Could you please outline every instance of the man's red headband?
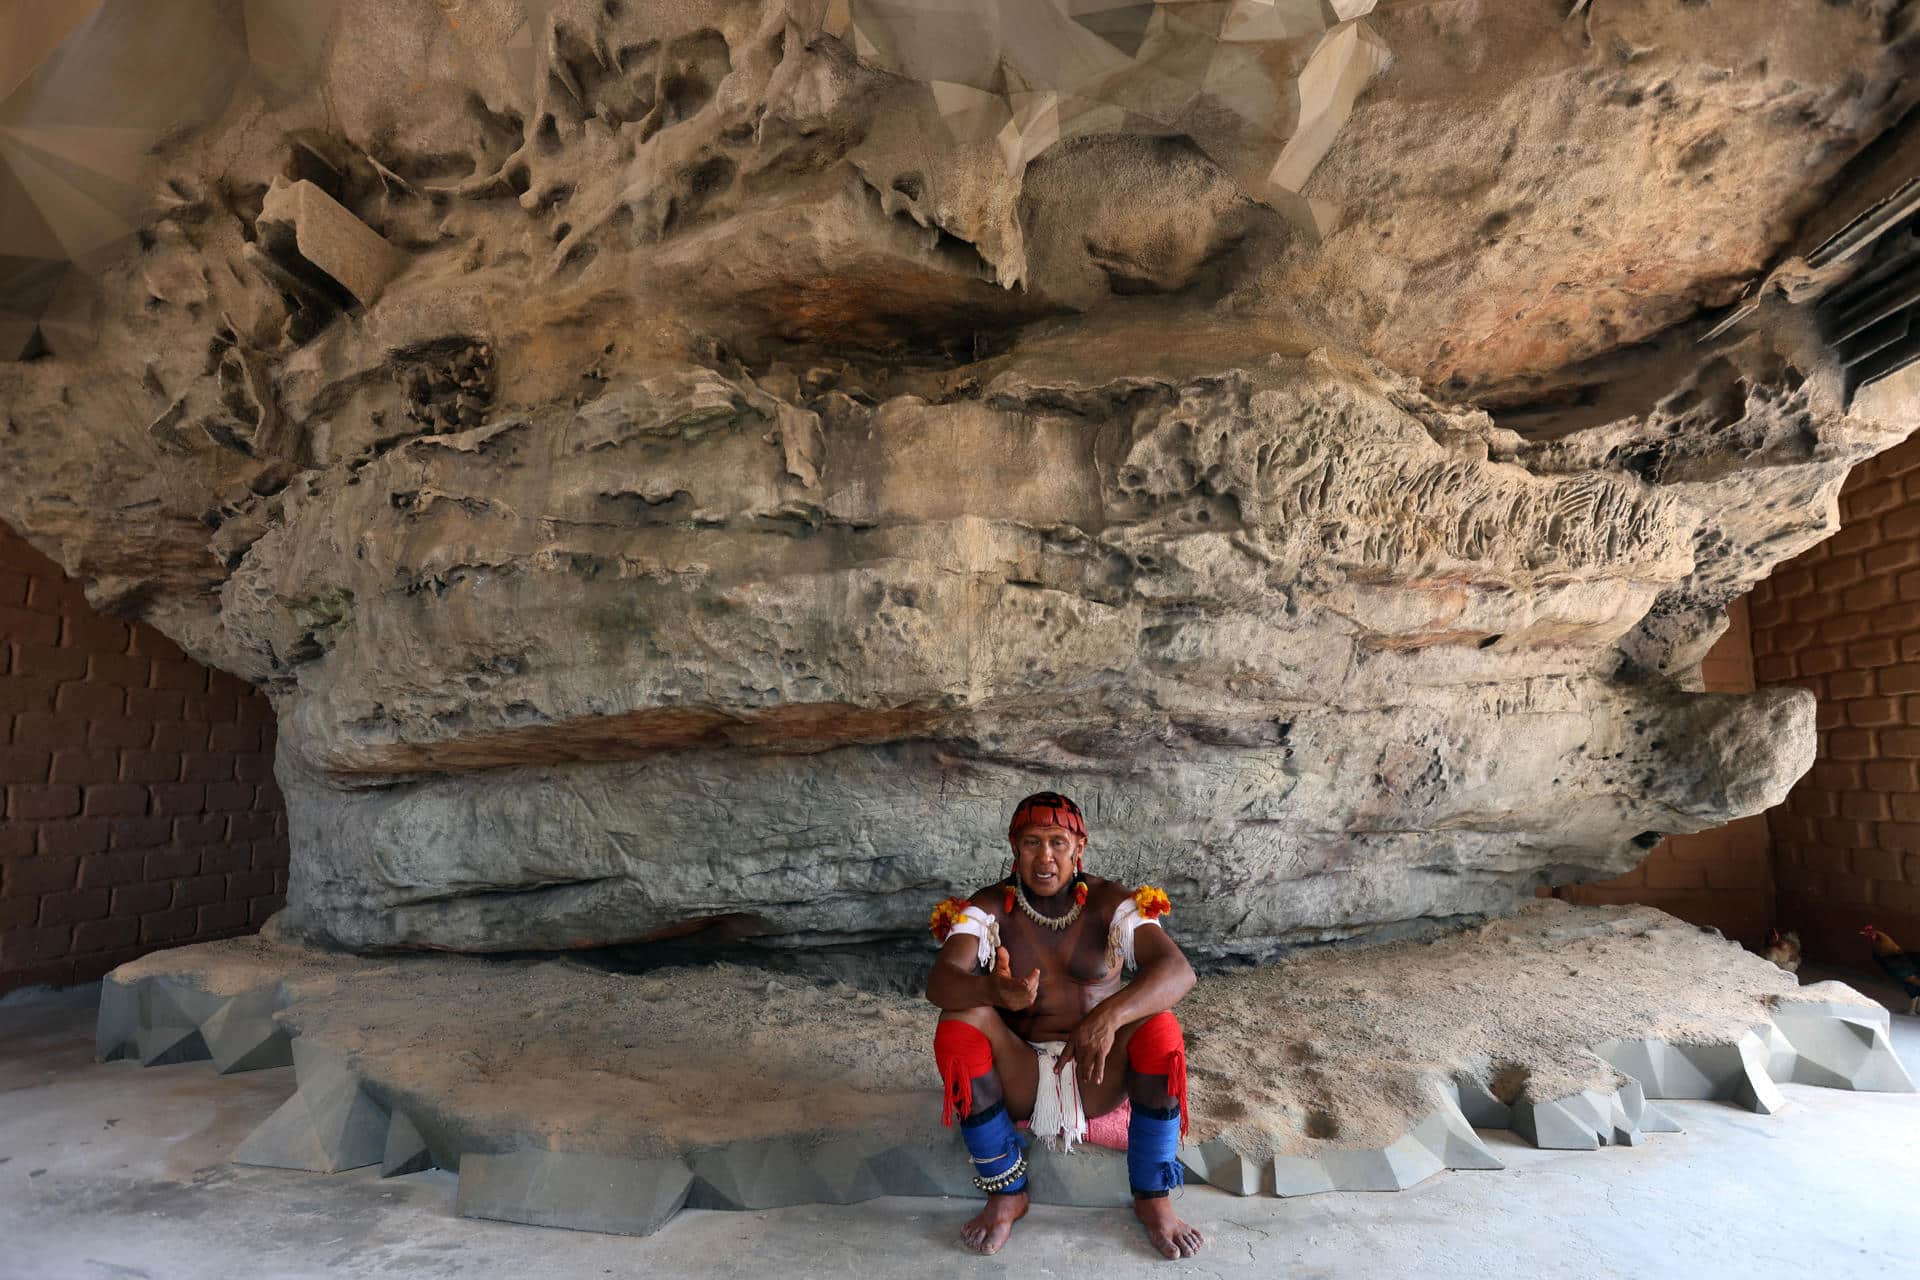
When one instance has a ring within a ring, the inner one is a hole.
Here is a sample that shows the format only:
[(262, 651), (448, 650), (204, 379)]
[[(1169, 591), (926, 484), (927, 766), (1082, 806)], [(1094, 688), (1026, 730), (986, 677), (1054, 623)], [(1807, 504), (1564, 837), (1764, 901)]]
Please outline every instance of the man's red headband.
[(1065, 796), (1050, 792), (1032, 794), (1022, 800), (1015, 810), (1009, 826), (1009, 839), (1014, 841), (1025, 828), (1040, 826), (1058, 826), (1085, 840), (1087, 830), (1081, 810), (1075, 802)]

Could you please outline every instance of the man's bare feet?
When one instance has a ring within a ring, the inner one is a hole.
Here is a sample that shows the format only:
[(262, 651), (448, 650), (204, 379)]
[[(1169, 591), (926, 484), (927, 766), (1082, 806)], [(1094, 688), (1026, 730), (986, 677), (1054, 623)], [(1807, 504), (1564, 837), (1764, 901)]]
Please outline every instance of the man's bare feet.
[(1026, 1215), (1029, 1207), (1029, 1196), (1024, 1191), (1011, 1194), (989, 1195), (986, 1207), (963, 1227), (962, 1238), (969, 1249), (989, 1256), (999, 1251), (1007, 1241), (1014, 1223)]
[(1146, 1228), (1151, 1245), (1168, 1260), (1197, 1256), (1205, 1242), (1199, 1232), (1175, 1215), (1170, 1197), (1151, 1197), (1134, 1199), (1134, 1213)]

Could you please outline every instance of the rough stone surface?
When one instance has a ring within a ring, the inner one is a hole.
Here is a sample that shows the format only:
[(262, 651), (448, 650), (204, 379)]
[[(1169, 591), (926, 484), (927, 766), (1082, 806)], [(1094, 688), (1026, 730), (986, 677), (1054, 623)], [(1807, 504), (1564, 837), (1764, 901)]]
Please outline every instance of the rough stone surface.
[[(124, 1009), (164, 1017), (183, 1004), (224, 1008), (252, 993), (270, 992), (294, 1041), (297, 1093), (239, 1148), (236, 1160), (323, 1171), (380, 1161), (386, 1174), (433, 1165), (459, 1172), (461, 1213), (593, 1230), (649, 1232), (681, 1205), (735, 1211), (896, 1195), (970, 1195), (969, 1168), (953, 1133), (938, 1126), (927, 1006), (895, 995), (775, 977), (733, 965), (621, 975), (569, 963), (427, 958), (382, 962), (244, 940), (165, 952), (119, 970), (106, 985), (141, 997), (103, 999), (99, 1050), (105, 1058), (126, 1035)], [(1471, 940), (1372, 947), (1339, 964), (1325, 950), (1255, 974), (1208, 977), (1182, 1010), (1190, 1051), (1192, 1138), (1180, 1153), (1190, 1177), (1241, 1195), (1404, 1189), (1443, 1169), (1501, 1169), (1475, 1128), (1513, 1129), (1536, 1147), (1587, 1151), (1676, 1127), (1648, 1098), (1718, 1098), (1767, 1114), (1782, 1105), (1775, 1081), (1903, 1092), (1914, 1088), (1889, 1045), (1887, 1012), (1835, 982), (1800, 991), (1773, 965), (1651, 909), (1572, 909), (1545, 902)], [(1112, 1205), (1128, 1200), (1123, 1158), (1090, 1148), (1062, 1157), (1035, 1148), (1032, 1193), (1041, 1203)]]
[[(361, 960), (251, 940), (176, 950), (120, 968), (107, 985), (139, 996), (102, 1001), (99, 1053), (109, 1058), (127, 1035), (127, 1017), (176, 1017), (180, 1006), (220, 1008), (268, 991), (293, 1042), (298, 1092), (241, 1146), (236, 1160), (324, 1172), (379, 1161), (383, 1174), (430, 1165), (463, 1173), (462, 1213), (608, 1230), (647, 1230), (667, 1201), (712, 1209), (751, 1209), (882, 1196), (967, 1196), (969, 1168), (951, 1131), (941, 1127), (929, 1056), (929, 1008), (896, 995), (788, 979), (729, 965), (628, 975), (555, 961)], [(1913, 1088), (1888, 1044), (1886, 1011), (1834, 982), (1800, 991), (1773, 965), (1649, 908), (1574, 910), (1545, 902), (1474, 937), (1370, 948), (1349, 959), (1318, 951), (1264, 971), (1207, 978), (1181, 1010), (1189, 1039), (1193, 1129), (1180, 1157), (1192, 1177), (1244, 1196), (1406, 1188), (1443, 1169), (1501, 1169), (1474, 1128), (1512, 1128), (1540, 1149), (1593, 1150), (1673, 1129), (1649, 1098), (1716, 1098), (1769, 1114), (1783, 1104), (1775, 1080), (1902, 1093)], [(1036, 1158), (1033, 1194), (1046, 1203), (1101, 1205), (1127, 1200), (1123, 1162), (1104, 1150)], [(485, 1172), (469, 1202), (465, 1181), (477, 1158)], [(1614, 1033), (1588, 1049), (1593, 1029)]]
[[(1831, 530), (1846, 470), (1915, 425), (1870, 406), (1848, 411), (1832, 355), (1783, 296), (1708, 344), (1684, 323), (1758, 273), (1848, 161), (1919, 96), (1911, 4), (1795, 0), (1754, 11), (1660, 3), (1475, 5), (1022, 6), (933, 41), (914, 4), (814, 0), (422, 5), (342, 0), (285, 31), (282, 57), (239, 46), (113, 174), (140, 214), (88, 251), (82, 294), (37, 359), (0, 365), (0, 515), (85, 580), (96, 603), (141, 616), (274, 698), (293, 856), (285, 934), (353, 946), (520, 950), (712, 935), (787, 948), (908, 936), (934, 898), (995, 876), (1008, 801), (1042, 785), (1076, 792), (1094, 816), (1096, 870), (1169, 888), (1196, 955), (1269, 958), (1303, 942), (1420, 934), (1505, 912), (1536, 886), (1620, 874), (1663, 833), (1704, 829), (1776, 803), (1813, 758), (1812, 700), (1800, 691), (1701, 695), (1696, 670), (1729, 597)], [(145, 49), (132, 0), (114, 0), (35, 81), (20, 110), (72, 110), (71, 76)], [(238, 39), (216, 14), (195, 41)]]
[(1306, 277), (1289, 276), (1293, 288), (1327, 288), (1378, 357), (1431, 383), (1485, 387), (1537, 376), (1650, 337), (1704, 308), (1726, 305), (1786, 247), (1800, 218), (1816, 209), (1868, 116), (1914, 96), (1915, 18), (1911, 5), (1885, 3), (1694, 6), (1645, 1), (1576, 4), (1448, 2), (1384, 6), (1371, 20), (1394, 56), (1305, 190), (1342, 211)]
[[(91, 990), (69, 999), (0, 1006), (0, 1078), (13, 1087), (0, 1114), (0, 1147), (44, 1154), (3, 1167), (14, 1191), (0, 1198), (0, 1227), (13, 1268), (31, 1277), (98, 1274), (105, 1265), (163, 1275), (273, 1275), (278, 1280), (416, 1280), (424, 1265), (457, 1255), (462, 1276), (778, 1274), (802, 1277), (980, 1272), (954, 1239), (974, 1202), (895, 1197), (846, 1206), (802, 1206), (747, 1214), (686, 1212), (649, 1238), (543, 1230), (455, 1217), (456, 1176), (440, 1171), (380, 1182), (368, 1171), (339, 1177), (223, 1166), (237, 1136), (271, 1112), (289, 1088), (283, 1071), (220, 1077), (204, 1067), (141, 1072), (128, 1063), (87, 1065)], [(1224, 1280), (1380, 1272), (1382, 1259), (1418, 1259), (1430, 1280), (1473, 1280), (1519, 1274), (1557, 1280), (1613, 1275), (1722, 1275), (1763, 1254), (1797, 1274), (1826, 1275), (1841, 1255), (1861, 1274), (1905, 1275), (1911, 1189), (1920, 1178), (1920, 1147), (1902, 1140), (1920, 1121), (1920, 1094), (1866, 1096), (1788, 1085), (1789, 1110), (1766, 1120), (1718, 1103), (1673, 1103), (1687, 1134), (1600, 1153), (1536, 1151), (1494, 1136), (1509, 1173), (1432, 1178), (1412, 1196), (1245, 1200), (1190, 1182), (1179, 1208), (1213, 1246), (1206, 1270)], [(1126, 1211), (1037, 1206), (1015, 1237), (1022, 1270), (1066, 1280), (1155, 1280), (1170, 1273)], [(1910, 1070), (1920, 1075), (1920, 1022), (1895, 1013), (1892, 1040)]]

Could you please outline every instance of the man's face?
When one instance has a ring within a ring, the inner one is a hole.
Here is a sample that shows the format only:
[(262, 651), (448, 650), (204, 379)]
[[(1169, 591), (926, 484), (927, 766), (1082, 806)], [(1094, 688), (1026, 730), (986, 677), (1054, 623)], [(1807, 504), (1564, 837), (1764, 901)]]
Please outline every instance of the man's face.
[(1030, 892), (1043, 897), (1062, 892), (1070, 883), (1086, 841), (1060, 826), (1031, 826), (1023, 829), (1013, 841), (1017, 874)]

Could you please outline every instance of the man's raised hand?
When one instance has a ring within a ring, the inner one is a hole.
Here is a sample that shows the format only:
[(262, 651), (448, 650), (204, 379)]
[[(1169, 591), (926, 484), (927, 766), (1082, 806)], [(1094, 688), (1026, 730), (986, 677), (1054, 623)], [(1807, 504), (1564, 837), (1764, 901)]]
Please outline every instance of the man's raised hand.
[(1011, 975), (1009, 951), (1004, 946), (997, 948), (994, 968), (991, 975), (994, 994), (992, 1004), (1015, 1012), (1029, 1008), (1035, 1003), (1041, 972), (1037, 967), (1023, 978), (1016, 979)]

